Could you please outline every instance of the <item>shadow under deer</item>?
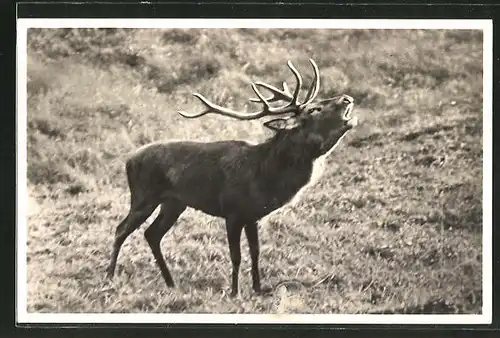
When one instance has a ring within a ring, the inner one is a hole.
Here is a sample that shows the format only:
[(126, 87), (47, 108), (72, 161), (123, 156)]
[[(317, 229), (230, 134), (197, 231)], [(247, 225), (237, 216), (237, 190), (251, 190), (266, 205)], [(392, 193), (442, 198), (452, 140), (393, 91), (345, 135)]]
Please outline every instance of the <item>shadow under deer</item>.
[[(288, 65), (298, 83), (292, 94), (284, 81), (281, 89), (262, 82), (250, 84), (257, 97), (250, 100), (262, 104), (262, 109), (252, 113), (243, 113), (212, 103), (199, 93), (194, 94), (207, 109), (197, 114), (179, 113), (186, 118), (197, 118), (210, 113), (222, 115), (240, 120), (251, 120), (269, 116), (277, 117), (263, 124), (275, 132), (271, 138), (259, 144), (253, 145), (241, 140), (231, 140), (205, 143), (188, 141), (181, 141), (149, 144), (141, 148), (126, 161), (126, 173), (131, 196), (129, 213), (117, 227), (110, 262), (107, 269), (108, 277), (113, 277), (120, 248), (127, 237), (144, 223), (157, 207), (161, 206), (158, 216), (145, 231), (145, 237), (167, 286), (174, 287), (174, 282), (161, 252), (160, 241), (188, 206), (212, 216), (224, 218), (232, 267), (230, 296), (238, 294), (238, 281), (241, 258), (241, 235), (244, 230), (249, 246), (253, 290), (258, 294), (269, 290), (261, 286), (259, 271), (259, 241), (257, 224), (260, 219), (286, 204), (310, 181), (315, 161), (329, 154), (349, 130), (356, 126), (357, 118), (352, 116), (353, 98), (344, 94), (324, 100), (314, 101), (320, 89), (320, 76), (317, 64), (310, 58), (315, 76), (302, 103), (298, 101), (302, 85), (302, 77), (289, 60)], [(266, 98), (257, 87), (267, 89), (272, 95)], [(274, 106), (270, 103), (285, 101), (284, 105)]]

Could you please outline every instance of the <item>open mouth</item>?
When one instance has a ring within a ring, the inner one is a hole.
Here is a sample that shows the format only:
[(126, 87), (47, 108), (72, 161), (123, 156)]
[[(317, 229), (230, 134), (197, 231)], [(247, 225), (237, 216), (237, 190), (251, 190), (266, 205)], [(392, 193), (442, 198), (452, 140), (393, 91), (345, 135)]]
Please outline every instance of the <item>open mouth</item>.
[(347, 121), (352, 119), (353, 102), (352, 104), (352, 102), (347, 105), (347, 106), (344, 113), (343, 119)]

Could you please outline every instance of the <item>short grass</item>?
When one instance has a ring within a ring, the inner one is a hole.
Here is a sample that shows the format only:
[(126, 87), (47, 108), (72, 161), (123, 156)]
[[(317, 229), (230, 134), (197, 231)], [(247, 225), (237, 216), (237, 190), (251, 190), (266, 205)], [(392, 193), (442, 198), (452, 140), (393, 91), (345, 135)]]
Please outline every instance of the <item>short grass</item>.
[(197, 312), (262, 313), (278, 311), (276, 296), (257, 296), (252, 293), (247, 243), (244, 239), (240, 295), (232, 300), (227, 294), (231, 269), (223, 221), (188, 209), (161, 244), (177, 285), (174, 290), (165, 287), (143, 235), (144, 226), (129, 237), (122, 249), (115, 278), (111, 281), (105, 278), (115, 228), (128, 211), (129, 195), (124, 172), (124, 160), (133, 150), (147, 142), (174, 139), (211, 140), (232, 139), (263, 140), (270, 135), (258, 121), (242, 122), (212, 115), (193, 120), (183, 119), (175, 110), (197, 111), (202, 108), (190, 94), (197, 91), (221, 104), (249, 111), (250, 81), (258, 79), (278, 86), (282, 80), (294, 83), (285, 61), (292, 60), (305, 76), (305, 88), (312, 77), (308, 57), (316, 59), (322, 73), (322, 87), (319, 96), (325, 98), (343, 92), (355, 97), (360, 126), (349, 134), (331, 156), (321, 181), (310, 187), (297, 203), (286, 207), (260, 222), (262, 282), (274, 287), (287, 280), (300, 282), (300, 300), (279, 311), (309, 313), (481, 313), (482, 299), (482, 33), (474, 31), (376, 30), (273, 30), (233, 29), (229, 30), (31, 29), (28, 34), (28, 170), (29, 210), (27, 255), (29, 312)]

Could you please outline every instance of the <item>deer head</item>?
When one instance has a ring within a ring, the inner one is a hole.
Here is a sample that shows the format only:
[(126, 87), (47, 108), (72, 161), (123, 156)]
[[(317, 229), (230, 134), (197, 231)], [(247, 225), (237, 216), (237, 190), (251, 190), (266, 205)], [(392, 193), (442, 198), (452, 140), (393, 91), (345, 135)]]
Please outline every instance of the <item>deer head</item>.
[[(314, 78), (303, 102), (299, 102), (299, 97), (302, 84), (302, 78), (300, 74), (289, 60), (287, 64), (294, 75), (297, 83), (293, 94), (289, 91), (287, 84), (283, 81), (283, 90), (268, 84), (260, 82), (251, 83), (252, 88), (258, 98), (251, 98), (250, 102), (260, 102), (263, 106), (261, 110), (249, 114), (222, 107), (209, 101), (202, 95), (198, 93), (193, 94), (205, 105), (206, 109), (199, 113), (191, 115), (181, 111), (177, 112), (187, 118), (196, 118), (209, 113), (213, 113), (242, 120), (251, 120), (269, 116), (281, 116), (263, 123), (265, 127), (275, 131), (277, 137), (294, 138), (300, 138), (303, 142), (314, 143), (320, 153), (325, 153), (349, 130), (357, 125), (357, 118), (351, 115), (355, 99), (345, 94), (319, 101), (314, 101), (319, 91), (320, 85), (319, 69), (314, 60), (309, 59), (314, 71)], [(256, 87), (261, 87), (271, 92), (273, 96), (265, 98)], [(286, 101), (284, 106), (272, 107), (270, 103), (278, 101)]]

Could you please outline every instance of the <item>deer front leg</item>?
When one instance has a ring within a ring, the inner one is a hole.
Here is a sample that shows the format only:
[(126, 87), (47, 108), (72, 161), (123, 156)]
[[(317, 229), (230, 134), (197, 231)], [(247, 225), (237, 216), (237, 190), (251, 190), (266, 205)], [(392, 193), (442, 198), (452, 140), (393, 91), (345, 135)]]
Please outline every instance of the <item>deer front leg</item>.
[(229, 248), (232, 265), (232, 289), (230, 295), (232, 298), (238, 294), (238, 283), (239, 271), (241, 260), (241, 249), (240, 245), (242, 228), (243, 228), (243, 224), (237, 220), (227, 219), (226, 222), (226, 226)]
[(245, 227), (245, 231), (247, 239), (249, 245), (249, 249), (251, 260), (252, 268), (251, 266), (252, 279), (252, 283), (253, 289), (256, 293), (261, 294), (266, 294), (272, 291), (271, 287), (267, 286), (261, 286), (260, 280), (259, 263), (259, 254), (260, 250), (259, 248), (258, 227), (256, 222), (251, 222), (253, 223), (248, 223)]
[(245, 225), (245, 233), (247, 238), (251, 260), (252, 285), (255, 292), (260, 293), (261, 291), (260, 279), (259, 270), (259, 262), (258, 264), (259, 256), (259, 245), (257, 223), (255, 222)]

